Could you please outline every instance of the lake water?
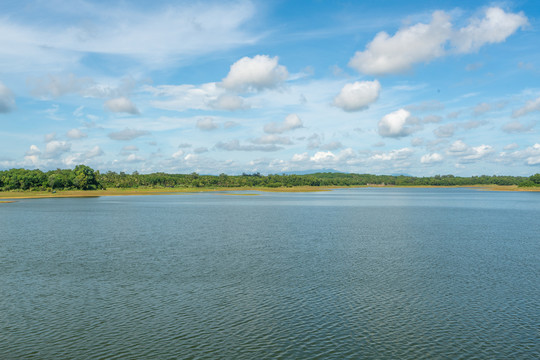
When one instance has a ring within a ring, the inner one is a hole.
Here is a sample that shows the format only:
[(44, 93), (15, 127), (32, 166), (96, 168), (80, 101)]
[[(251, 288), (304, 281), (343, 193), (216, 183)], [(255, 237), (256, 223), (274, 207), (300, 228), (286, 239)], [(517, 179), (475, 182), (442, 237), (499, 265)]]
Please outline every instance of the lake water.
[(9, 204), (0, 204), (0, 359), (50, 359), (85, 358), (108, 359), (182, 358), (191, 359), (364, 359), (374, 358), (397, 359), (540, 359), (540, 193), (508, 192), (485, 192), (468, 189), (430, 189), (362, 188), (313, 193), (260, 193), (256, 196), (229, 196), (209, 193), (177, 195), (24, 200)]

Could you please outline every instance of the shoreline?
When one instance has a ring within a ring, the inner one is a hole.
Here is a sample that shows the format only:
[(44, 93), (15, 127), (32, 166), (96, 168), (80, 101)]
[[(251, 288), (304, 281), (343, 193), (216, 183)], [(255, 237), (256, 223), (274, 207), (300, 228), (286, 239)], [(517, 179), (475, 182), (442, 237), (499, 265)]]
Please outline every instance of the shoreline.
[[(132, 196), (155, 195), (169, 195), (176, 194), (180, 195), (193, 194), (208, 192), (256, 191), (265, 192), (313, 192), (330, 191), (334, 189), (353, 188), (468, 188), (475, 189), (479, 191), (507, 191), (530, 192), (540, 192), (540, 187), (530, 188), (520, 188), (515, 185), (480, 185), (458, 186), (414, 186), (374, 185), (365, 186), (359, 185), (357, 186), (326, 186), (328, 187), (309, 186), (268, 188), (262, 187), (198, 188), (143, 188), (125, 189), (113, 188), (105, 190), (62, 190), (55, 193), (44, 191), (14, 191), (0, 192), (0, 203), (6, 203), (5, 199), (28, 199), (51, 198), (93, 197), (108, 196)], [(226, 194), (229, 195), (237, 195), (235, 194)]]

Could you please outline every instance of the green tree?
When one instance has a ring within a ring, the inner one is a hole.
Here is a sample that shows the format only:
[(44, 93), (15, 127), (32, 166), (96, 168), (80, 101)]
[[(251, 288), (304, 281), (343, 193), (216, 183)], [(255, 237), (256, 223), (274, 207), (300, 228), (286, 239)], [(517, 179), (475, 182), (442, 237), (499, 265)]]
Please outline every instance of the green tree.
[(85, 165), (77, 165), (73, 171), (75, 177), (73, 181), (74, 185), (79, 189), (84, 190), (94, 190), (98, 188), (99, 184), (96, 177), (93, 169)]

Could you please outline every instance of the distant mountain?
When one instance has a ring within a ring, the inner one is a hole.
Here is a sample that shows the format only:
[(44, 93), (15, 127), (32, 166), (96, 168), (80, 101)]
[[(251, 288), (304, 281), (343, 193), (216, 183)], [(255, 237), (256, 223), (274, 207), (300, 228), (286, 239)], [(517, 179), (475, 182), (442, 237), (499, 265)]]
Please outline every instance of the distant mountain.
[(318, 173), (345, 173), (334, 169), (311, 169), (313, 170), (293, 171), (279, 173), (281, 176), (281, 174), (290, 175), (306, 175)]

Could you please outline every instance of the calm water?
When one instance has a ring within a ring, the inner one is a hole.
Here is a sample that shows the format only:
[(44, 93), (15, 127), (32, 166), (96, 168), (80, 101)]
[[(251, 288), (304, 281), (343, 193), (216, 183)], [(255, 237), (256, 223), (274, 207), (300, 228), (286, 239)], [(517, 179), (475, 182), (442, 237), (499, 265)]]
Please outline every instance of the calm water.
[(369, 358), (408, 359), (540, 359), (540, 193), (483, 192), (465, 189), (350, 189), (319, 193), (262, 193), (257, 196), (229, 196), (209, 194), (26, 200), (0, 205), (0, 359), (122, 358), (267, 359), (282, 358), (356, 359)]

